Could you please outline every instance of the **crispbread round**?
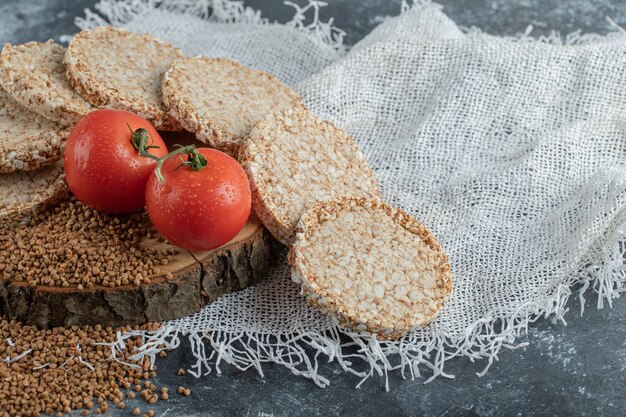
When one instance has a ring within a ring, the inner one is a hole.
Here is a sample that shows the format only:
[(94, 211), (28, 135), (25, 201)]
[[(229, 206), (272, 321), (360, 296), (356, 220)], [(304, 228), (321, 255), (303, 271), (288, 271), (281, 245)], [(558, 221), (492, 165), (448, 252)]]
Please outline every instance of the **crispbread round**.
[(52, 164), (62, 157), (62, 146), (67, 136), (67, 132), (54, 123), (35, 113), (25, 108), (10, 97), (5, 91), (0, 88), (0, 174), (17, 170), (33, 170)]
[(254, 127), (242, 145), (239, 156), (239, 161), (247, 172), (251, 183), (253, 207), (270, 233), (284, 244), (291, 244), (295, 237), (295, 227), (302, 214), (309, 208), (318, 202), (331, 200), (345, 196), (377, 197), (380, 193), (370, 167), (357, 145), (349, 136), (329, 122), (321, 120), (304, 108), (296, 108), (269, 115)]
[(9, 44), (5, 45), (0, 56), (0, 83), (7, 93), (14, 99), (24, 106), (63, 126), (71, 126), (94, 108), (71, 88), (65, 77), (65, 66), (63, 62), (66, 49), (50, 40), (44, 43), (32, 42), (16, 46)]
[(290, 251), (289, 257), (293, 280), (301, 284), (305, 295), (310, 303), (330, 315), (337, 317), (341, 326), (358, 331), (373, 333), (382, 339), (395, 339), (404, 335), (416, 326), (424, 326), (432, 320), (449, 297), (452, 286), (451, 269), (446, 255), (435, 237), (418, 221), (401, 210), (393, 208), (377, 199), (347, 198), (319, 204), (306, 212), (297, 225), (297, 239)]
[(58, 161), (56, 164), (36, 171), (18, 171), (6, 174), (0, 174), (0, 226), (19, 222), (33, 214), (67, 197), (68, 192), (65, 180), (62, 161)]
[(235, 156), (243, 139), (266, 114), (290, 108), (301, 99), (294, 91), (267, 72), (253, 70), (230, 60), (201, 57), (182, 59), (174, 63), (164, 76), (162, 87), (164, 101), (171, 114), (180, 122), (185, 129), (195, 133), (198, 139), (213, 147)]
[(150, 121), (158, 130), (181, 130), (181, 126), (175, 119), (168, 115), (162, 102), (161, 83), (163, 75), (173, 61), (184, 57), (181, 51), (170, 44), (148, 35), (140, 35), (123, 29), (110, 27), (98, 27), (93, 29), (80, 31), (70, 42), (65, 58), (67, 69), (67, 78), (71, 86), (75, 89), (88, 101), (95, 106), (127, 110), (136, 113)]

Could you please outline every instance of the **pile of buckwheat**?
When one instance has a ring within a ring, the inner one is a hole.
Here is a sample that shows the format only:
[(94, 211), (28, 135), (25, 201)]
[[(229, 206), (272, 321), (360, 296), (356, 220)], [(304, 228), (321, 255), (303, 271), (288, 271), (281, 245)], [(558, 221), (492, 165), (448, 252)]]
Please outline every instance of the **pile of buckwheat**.
[(71, 199), (31, 219), (30, 223), (7, 228), (0, 228), (0, 279), (27, 282), (31, 285), (44, 285), (66, 287), (75, 286), (79, 289), (92, 287), (98, 285), (113, 287), (124, 285), (137, 285), (150, 282), (150, 276), (161, 273), (159, 267), (171, 261), (176, 249), (141, 248), (139, 244), (141, 238), (159, 237), (145, 213), (139, 213), (123, 217), (106, 215), (75, 200)]
[[(111, 347), (97, 343), (110, 343), (116, 340), (116, 332), (140, 328), (128, 326), (120, 329), (104, 328), (100, 325), (42, 330), (14, 321), (0, 319), (0, 405), (0, 416), (13, 416), (36, 417), (43, 414), (60, 414), (80, 410), (80, 415), (97, 414), (106, 414), (110, 407), (126, 409), (126, 402), (140, 396), (146, 404), (145, 411), (138, 407), (133, 408), (132, 414), (152, 417), (156, 413), (148, 407), (160, 400), (168, 400), (169, 394), (167, 387), (158, 388), (148, 379), (156, 378), (156, 366), (151, 366), (147, 358), (141, 362), (133, 362), (130, 358), (134, 353), (134, 347), (141, 343), (140, 337), (126, 340), (126, 348), (117, 357), (123, 362), (138, 365), (137, 369), (109, 359)], [(140, 327), (147, 330), (156, 330), (158, 324), (151, 323)], [(188, 395), (187, 390), (181, 395)]]

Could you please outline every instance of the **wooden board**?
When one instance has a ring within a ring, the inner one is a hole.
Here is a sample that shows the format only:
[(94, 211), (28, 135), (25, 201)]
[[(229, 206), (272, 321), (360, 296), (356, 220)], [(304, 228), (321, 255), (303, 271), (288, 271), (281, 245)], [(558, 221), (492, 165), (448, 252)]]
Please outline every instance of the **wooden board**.
[[(226, 292), (238, 290), (261, 281), (265, 276), (278, 247), (269, 234), (259, 223), (251, 220), (231, 242), (213, 251), (193, 253), (177, 248), (173, 261), (161, 267), (160, 275), (150, 277), (150, 284), (118, 286), (113, 288), (98, 286), (80, 290), (75, 287), (28, 286), (25, 282), (0, 281), (0, 314), (43, 328), (78, 325), (97, 324), (108, 326), (134, 325), (154, 321), (160, 321), (182, 317), (196, 312)], [(145, 240), (141, 245), (168, 245), (154, 240)], [(170, 280), (164, 276), (169, 272), (174, 275)]]
[[(238, 235), (223, 247), (207, 252), (190, 252), (154, 239), (145, 239), (139, 245), (157, 247), (169, 246), (177, 249), (172, 261), (160, 267), (159, 275), (150, 277), (150, 283), (138, 286), (130, 285), (111, 288), (100, 286), (80, 290), (76, 287), (30, 286), (26, 283), (0, 280), (0, 314), (43, 328), (63, 326), (100, 324), (106, 326), (134, 325), (154, 321), (163, 321), (193, 314), (225, 293), (238, 290), (259, 282), (264, 278), (271, 263), (282, 248), (253, 215)], [(193, 139), (174, 137), (167, 141), (188, 144)], [(170, 280), (165, 276), (169, 273), (173, 274)]]

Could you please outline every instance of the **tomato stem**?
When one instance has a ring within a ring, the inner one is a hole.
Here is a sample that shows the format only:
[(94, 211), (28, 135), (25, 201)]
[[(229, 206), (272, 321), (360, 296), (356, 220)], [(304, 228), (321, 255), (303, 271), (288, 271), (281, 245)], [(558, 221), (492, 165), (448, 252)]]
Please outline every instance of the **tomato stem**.
[[(165, 161), (169, 158), (176, 155), (185, 153), (189, 155), (190, 161), (183, 161), (176, 169), (184, 165), (190, 165), (194, 170), (198, 170), (206, 166), (206, 159), (200, 155), (194, 145), (185, 146), (181, 146), (177, 149), (160, 158), (157, 159), (157, 166), (155, 170), (155, 174), (159, 183), (164, 183), (164, 178), (162, 174), (162, 166)], [(191, 162), (190, 162), (192, 158), (195, 158), (195, 154), (204, 159), (205, 164), (198, 168), (194, 168)], [(182, 161), (182, 154), (181, 159)]]
[[(181, 163), (177, 166), (176, 170), (177, 169), (183, 166), (189, 166), (193, 171), (198, 171), (205, 167), (208, 163), (205, 157), (196, 150), (194, 144), (189, 147), (182, 148), (192, 148), (190, 149), (186, 149), (185, 153), (187, 154), (187, 160), (184, 159), (181, 153), (180, 158)], [(180, 146), (179, 144), (175, 146)]]
[(131, 140), (134, 146), (137, 150), (141, 156), (149, 158), (158, 161), (159, 159), (157, 156), (153, 155), (148, 152), (149, 149), (160, 148), (154, 145), (154, 140), (149, 132), (144, 128), (140, 128), (133, 131), (131, 127), (127, 124), (128, 127), (131, 132)]
[[(178, 149), (171, 152), (160, 158), (149, 153), (147, 150), (160, 147), (152, 145), (155, 142), (149, 132), (145, 128), (140, 128), (133, 131), (129, 124), (127, 125), (131, 133), (131, 141), (141, 156), (157, 161), (157, 166), (155, 170), (155, 174), (159, 182), (164, 184), (164, 178), (162, 174), (162, 167), (164, 162), (171, 157), (180, 154), (181, 163), (176, 169), (182, 166), (188, 166), (193, 170), (198, 171), (205, 167), (208, 162), (204, 156), (195, 148), (195, 145), (184, 146), (178, 145)], [(187, 160), (183, 159), (183, 154), (187, 154)]]

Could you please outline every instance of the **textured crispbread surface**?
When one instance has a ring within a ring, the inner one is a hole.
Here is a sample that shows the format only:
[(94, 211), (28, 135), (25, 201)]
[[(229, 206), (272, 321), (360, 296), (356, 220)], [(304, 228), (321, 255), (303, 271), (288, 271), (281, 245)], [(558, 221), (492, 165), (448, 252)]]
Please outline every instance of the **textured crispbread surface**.
[(30, 111), (11, 98), (4, 90), (0, 87), (0, 174), (17, 170), (33, 170), (52, 164), (62, 157), (62, 148), (68, 132), (42, 116)]
[(145, 118), (153, 124), (155, 128), (162, 130), (181, 130), (180, 124), (173, 118), (167, 114), (162, 102), (161, 85), (163, 75), (173, 61), (184, 57), (181, 51), (171, 45), (149, 35), (140, 35), (123, 29), (110, 27), (98, 27), (79, 32), (70, 43), (65, 58), (68, 81), (82, 96), (94, 106), (121, 109), (131, 111)]
[(30, 42), (20, 45), (5, 44), (0, 57), (0, 83), (7, 93), (24, 106), (63, 126), (71, 126), (94, 108), (76, 92), (75, 92), (66, 80), (64, 58), (66, 49), (50, 40), (44, 43)]
[(171, 114), (180, 122), (185, 129), (195, 133), (198, 139), (213, 147), (235, 156), (243, 139), (256, 124), (267, 114), (287, 109), (302, 101), (300, 97), (291, 89), (267, 72), (253, 70), (230, 60), (201, 57), (182, 59), (174, 63), (164, 76), (162, 88), (164, 101)]
[(401, 210), (393, 208), (377, 199), (347, 198), (319, 204), (305, 213), (298, 224), (296, 241), (292, 247), (289, 256), (293, 280), (301, 284), (305, 295), (310, 303), (326, 313), (337, 317), (341, 326), (355, 330), (375, 333), (380, 339), (397, 339), (416, 326), (423, 326), (431, 321), (449, 297), (452, 286), (451, 271), (447, 256), (434, 236), (418, 221)]
[(238, 160), (247, 172), (251, 183), (254, 209), (270, 233), (284, 244), (293, 243), (295, 226), (303, 213), (318, 202), (331, 200), (345, 196), (377, 197), (380, 193), (373, 174), (365, 158), (354, 141), (345, 133), (327, 121), (320, 120), (306, 109), (300, 107), (269, 115), (254, 127), (242, 145)]
[(17, 171), (12, 173), (0, 174), (0, 226), (21, 221), (40, 210), (44, 209), (68, 196), (68, 192), (65, 180), (62, 161), (58, 161), (56, 164), (36, 171)]

